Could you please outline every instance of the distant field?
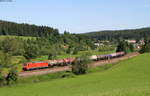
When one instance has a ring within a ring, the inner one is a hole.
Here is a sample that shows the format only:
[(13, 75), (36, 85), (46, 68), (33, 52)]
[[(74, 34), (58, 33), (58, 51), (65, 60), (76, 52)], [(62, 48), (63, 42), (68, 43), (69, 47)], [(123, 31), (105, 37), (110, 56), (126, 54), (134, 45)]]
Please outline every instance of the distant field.
[(0, 35), (0, 40), (2, 40), (8, 37), (11, 38), (21, 38), (25, 40), (30, 39), (35, 39), (36, 37), (23, 36), (6, 36)]
[(134, 58), (120, 62), (120, 63), (114, 66), (108, 70), (102, 72), (98, 72), (76, 77), (74, 78), (68, 78), (59, 80), (43, 82), (34, 84), (28, 84), (20, 85), (9, 87), (0, 88), (0, 96), (150, 96), (150, 69), (149, 71), (150, 66), (149, 61), (150, 63), (150, 54), (143, 54)]
[[(73, 55), (66, 54), (60, 55), (57, 56), (58, 59), (68, 58), (75, 57), (73, 58), (78, 57), (86, 53), (92, 53), (90, 54), (94, 55), (107, 54), (115, 52), (114, 50), (110, 51), (99, 52), (97, 50), (93, 50), (89, 51), (81, 51), (77, 53), (79, 54)], [(48, 58), (48, 56), (42, 56), (40, 57), (32, 60), (34, 61), (38, 61), (47, 60)]]

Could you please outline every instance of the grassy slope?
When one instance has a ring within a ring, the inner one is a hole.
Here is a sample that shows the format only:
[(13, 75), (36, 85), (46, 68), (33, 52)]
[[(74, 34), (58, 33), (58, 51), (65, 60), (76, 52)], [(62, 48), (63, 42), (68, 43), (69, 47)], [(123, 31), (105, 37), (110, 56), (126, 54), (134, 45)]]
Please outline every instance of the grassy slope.
[(150, 54), (144, 54), (137, 57), (124, 61), (121, 62), (110, 69), (106, 71), (93, 73), (91, 74), (76, 77), (76, 78), (65, 79), (57, 80), (49, 82), (45, 82), (29, 85), (22, 85), (10, 87), (0, 88), (0, 96), (49, 96), (149, 96), (150, 94), (150, 69), (149, 71), (150, 66), (149, 61), (150, 63)]

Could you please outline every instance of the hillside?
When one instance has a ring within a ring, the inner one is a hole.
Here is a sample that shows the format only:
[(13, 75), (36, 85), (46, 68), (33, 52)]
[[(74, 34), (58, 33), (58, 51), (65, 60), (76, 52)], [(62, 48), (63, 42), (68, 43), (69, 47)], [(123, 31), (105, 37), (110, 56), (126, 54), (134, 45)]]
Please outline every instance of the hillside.
[(111, 40), (123, 38), (126, 39), (140, 39), (145, 37), (149, 35), (150, 35), (150, 28), (143, 28), (139, 29), (135, 29), (123, 30), (109, 30), (103, 31), (91, 32), (83, 34), (84, 35), (89, 36), (87, 37), (94, 38), (100, 40)]
[(45, 26), (40, 26), (28, 24), (23, 24), (25, 23), (20, 24), (13, 22), (4, 21), (0, 20), (0, 35), (8, 35), (23, 36), (28, 36), (39, 37), (51, 35), (57, 35), (59, 34), (58, 29), (55, 29), (51, 27)]
[(150, 69), (149, 71), (150, 66), (149, 61), (150, 63), (150, 54), (143, 54), (134, 58), (124, 61), (121, 62), (110, 69), (102, 72), (98, 72), (90, 74), (68, 79), (68, 78), (60, 80), (57, 80), (49, 82), (43, 82), (35, 84), (20, 85), (16, 86), (0, 88), (0, 95), (3, 96), (27, 96), (25, 95), (32, 96), (149, 96), (150, 88)]

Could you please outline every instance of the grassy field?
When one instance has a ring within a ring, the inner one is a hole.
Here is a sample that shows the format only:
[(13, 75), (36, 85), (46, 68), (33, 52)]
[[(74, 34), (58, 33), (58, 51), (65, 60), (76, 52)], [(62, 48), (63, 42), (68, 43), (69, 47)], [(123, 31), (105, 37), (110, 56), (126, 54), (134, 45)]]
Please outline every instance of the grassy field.
[(16, 85), (16, 86), (0, 88), (0, 96), (150, 96), (150, 69), (149, 71), (150, 66), (149, 61), (150, 63), (150, 54), (143, 54), (141, 55), (136, 57), (128, 60), (123, 61), (118, 64), (114, 66), (108, 70), (100, 72), (95, 72), (90, 74), (74, 77), (76, 78), (71, 78), (59, 79), (51, 81), (41, 82), (42, 83), (28, 84)]
[(5, 36), (1, 35), (0, 38), (0, 40), (2, 40), (9, 37), (10, 38), (20, 38), (25, 40), (32, 39), (36, 39), (36, 37), (24, 36), (10, 36), (12, 35), (8, 36), (10, 35)]

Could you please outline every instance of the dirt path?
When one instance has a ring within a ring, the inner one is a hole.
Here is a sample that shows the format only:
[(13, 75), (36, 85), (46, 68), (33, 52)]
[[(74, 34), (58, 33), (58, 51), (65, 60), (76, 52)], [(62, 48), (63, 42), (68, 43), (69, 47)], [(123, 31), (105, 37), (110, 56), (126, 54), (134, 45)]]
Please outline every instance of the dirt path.
[[(45, 74), (59, 72), (64, 71), (71, 70), (71, 67), (69, 66), (65, 66), (63, 67), (59, 67), (53, 68), (43, 69), (31, 71), (21, 72), (20, 71), (19, 76), (24, 77), (33, 76)], [(97, 61), (92, 64), (93, 67), (97, 66), (101, 66), (107, 64), (115, 63), (120, 61), (123, 60), (134, 57), (140, 54), (136, 52), (134, 53), (130, 53), (122, 57), (116, 58), (109, 60), (105, 60)]]

